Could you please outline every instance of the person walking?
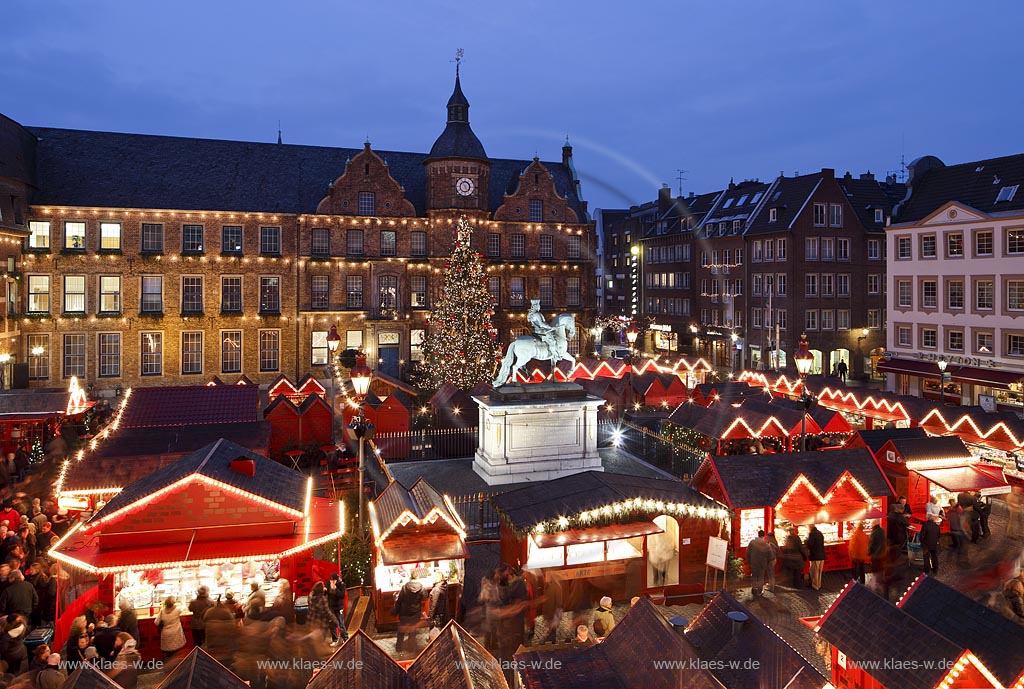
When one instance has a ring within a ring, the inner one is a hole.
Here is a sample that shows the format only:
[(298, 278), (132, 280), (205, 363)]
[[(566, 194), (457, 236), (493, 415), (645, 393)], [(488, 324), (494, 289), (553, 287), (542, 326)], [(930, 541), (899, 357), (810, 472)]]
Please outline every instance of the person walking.
[(968, 543), (968, 537), (965, 526), (966, 518), (963, 508), (955, 501), (951, 501), (950, 507), (947, 511), (947, 517), (958, 567), (965, 568), (969, 566)]
[(478, 601), (484, 608), (483, 626), (485, 647), (491, 650), (496, 649), (497, 639), (496, 635), (497, 611), (500, 605), (499, 594), (496, 581), (496, 571), (489, 576), (485, 574), (481, 579), (480, 591)]
[(774, 530), (766, 534), (765, 539), (772, 551), (771, 562), (767, 572), (767, 581), (766, 588), (774, 593), (776, 585), (776, 571), (779, 566), (781, 557), (781, 549)]
[[(142, 657), (137, 648), (137, 641), (129, 635), (124, 641), (120, 652), (106, 674), (118, 684), (123, 689), (137, 689), (139, 674), (142, 663)], [(122, 636), (127, 634), (123, 631)]]
[(903, 500), (901, 495), (901, 501), (893, 505), (888, 516), (886, 533), (887, 541), (887, 549), (885, 567), (885, 573), (883, 579), (883, 595), (888, 599), (891, 589), (897, 584), (897, 579), (901, 577), (906, 560), (905, 549), (907, 544), (909, 523), (905, 514)]
[(563, 590), (560, 581), (551, 573), (547, 573), (543, 594), (543, 614), (548, 627), (543, 643), (550, 643), (557, 644), (558, 631), (564, 613)]
[(608, 596), (603, 596), (600, 600), (594, 614), (594, 631), (598, 638), (606, 638), (611, 632), (615, 628), (616, 624), (612, 611), (613, 600)]
[(979, 540), (983, 540), (989, 536), (989, 517), (991, 513), (991, 505), (989, 501), (984, 498), (981, 492), (975, 492), (974, 497), (974, 507), (978, 514), (979, 518), (981, 534)]
[(853, 531), (848, 542), (848, 553), (852, 563), (853, 573), (853, 578), (861, 584), (866, 584), (866, 567), (869, 560), (869, 540), (862, 523), (858, 523)]
[(180, 619), (182, 612), (181, 608), (176, 605), (176, 600), (174, 596), (167, 596), (156, 620), (157, 627), (160, 631), (160, 648), (166, 661), (186, 645), (186, 639)]
[[(35, 685), (38, 689), (60, 689), (67, 679), (67, 675), (60, 669), (61, 657), (59, 653), (50, 653), (47, 658), (46, 663), (46, 667), (38, 672), (36, 676)], [(125, 689), (129, 689), (126, 685), (121, 685)], [(131, 687), (130, 689), (135, 689), (135, 687)]]
[(331, 611), (326, 587), (322, 581), (317, 581), (311, 590), (308, 601), (309, 605), (307, 619), (310, 630), (321, 630), (324, 639), (333, 638), (335, 634), (334, 630), (337, 624), (337, 619)]
[(189, 603), (188, 609), (192, 613), (191, 626), (192, 633), (195, 646), (200, 647), (204, 646), (205, 642), (205, 612), (214, 605), (213, 601), (209, 598), (209, 589), (205, 586), (200, 586), (197, 592), (196, 598)]
[(765, 539), (765, 534), (764, 530), (759, 530), (756, 537), (747, 544), (746, 557), (751, 576), (751, 591), (754, 598), (762, 595), (764, 584), (769, 575), (769, 572), (773, 570), (775, 557), (769, 544)]
[(1015, 615), (1021, 620), (1024, 620), (1024, 568), (1016, 577), (1015, 577), (1006, 582), (1003, 589), (1003, 594)]
[(398, 618), (398, 627), (396, 639), (396, 653), (402, 653), (406, 638), (414, 641), (416, 630), (422, 617), (422, 602), (427, 595), (422, 584), (417, 577), (416, 571), (413, 570), (410, 580), (403, 586), (397, 595), (394, 605), (393, 612)]
[(923, 555), (923, 569), (924, 573), (938, 574), (938, 554), (940, 535), (940, 528), (935, 515), (929, 514), (926, 521), (922, 526), (920, 534), (920, 543)]
[(245, 618), (258, 618), (261, 614), (266, 606), (266, 596), (259, 584), (254, 581), (250, 583), (250, 593), (243, 608)]
[(868, 544), (868, 555), (871, 565), (873, 587), (877, 590), (881, 590), (884, 573), (884, 564), (886, 552), (886, 542), (885, 533), (881, 526), (879, 521), (875, 521), (870, 534)]
[(845, 360), (841, 359), (836, 366), (836, 369), (840, 379), (845, 383), (847, 379), (848, 370), (848, 366), (845, 361)]
[(822, 583), (822, 577), (824, 562), (826, 558), (826, 554), (824, 538), (823, 534), (817, 529), (816, 525), (811, 525), (805, 544), (808, 554), (810, 565), (811, 588), (816, 591), (820, 590)]
[(335, 633), (332, 626), (332, 646), (336, 646), (347, 641), (348, 637), (347, 627), (344, 615), (346, 606), (345, 601), (347, 592), (344, 583), (340, 578), (338, 573), (335, 572), (330, 575), (328, 594), (328, 601), (330, 609), (335, 618), (338, 634)]
[(788, 536), (782, 549), (782, 569), (784, 573), (788, 572), (794, 588), (800, 588), (803, 583), (803, 570), (807, 557), (803, 546), (795, 528), (792, 528)]
[(448, 592), (448, 581), (443, 575), (434, 585), (429, 594), (429, 600), (428, 617), (430, 630), (439, 630), (444, 628), (448, 621), (449, 617)]

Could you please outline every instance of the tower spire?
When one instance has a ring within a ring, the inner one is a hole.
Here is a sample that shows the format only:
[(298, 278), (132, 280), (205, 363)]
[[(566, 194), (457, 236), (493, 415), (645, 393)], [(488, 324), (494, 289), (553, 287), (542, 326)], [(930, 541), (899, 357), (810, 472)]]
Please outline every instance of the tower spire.
[(456, 76), (455, 87), (447, 105), (449, 123), (469, 123), (468, 116), (469, 103), (462, 91), (460, 80), (460, 70), (461, 62), (464, 58), (464, 52), (462, 48), (459, 48), (456, 53), (455, 61), (456, 63)]
[(277, 141), (278, 145), (283, 143), (282, 138), (281, 121), (279, 119), (278, 124), (278, 136)]

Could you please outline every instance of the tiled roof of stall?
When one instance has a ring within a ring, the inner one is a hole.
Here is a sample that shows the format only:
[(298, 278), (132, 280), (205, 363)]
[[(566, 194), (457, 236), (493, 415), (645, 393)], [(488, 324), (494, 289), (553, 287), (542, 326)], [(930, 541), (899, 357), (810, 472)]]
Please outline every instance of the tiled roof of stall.
[(246, 385), (218, 386), (197, 385), (193, 386), (179, 386), (134, 388), (120, 421), (120, 428), (136, 428), (203, 425), (229, 423), (247, 423), (259, 421), (259, 387)]

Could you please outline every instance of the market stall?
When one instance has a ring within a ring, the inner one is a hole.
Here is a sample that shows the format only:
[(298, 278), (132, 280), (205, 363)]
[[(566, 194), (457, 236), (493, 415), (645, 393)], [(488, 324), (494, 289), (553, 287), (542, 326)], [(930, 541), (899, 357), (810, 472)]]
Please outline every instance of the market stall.
[(37, 447), (40, 451), (64, 422), (79, 422), (95, 404), (87, 399), (86, 392), (79, 385), (77, 378), (72, 377), (67, 390), (59, 389), (9, 390), (0, 391), (0, 451), (5, 456), (23, 446), (30, 451)]
[(730, 456), (708, 457), (694, 476), (692, 486), (702, 493), (726, 505), (733, 513), (730, 539), (738, 553), (744, 553), (747, 545), (762, 529), (767, 533), (774, 531), (779, 544), (783, 544), (791, 528), (796, 528), (802, 540), (806, 538), (810, 525), (814, 524), (824, 534), (826, 545), (825, 571), (849, 569), (851, 565), (847, 550), (847, 542), (853, 528), (887, 500), (894, 496), (893, 488), (866, 449), (843, 449), (829, 452), (810, 452), (758, 457)]
[[(1003, 474), (1002, 466), (978, 460), (959, 437), (952, 436), (888, 440), (875, 454), (876, 463), (883, 469), (898, 495), (905, 495), (914, 517), (919, 520), (925, 516), (925, 507), (931, 497), (936, 497), (941, 508), (947, 506), (950, 500), (962, 493), (978, 491), (984, 496), (1010, 493), (1010, 487)], [(947, 529), (944, 521), (942, 528)]]
[[(158, 634), (153, 620), (165, 598), (173, 595), (184, 610), (200, 586), (206, 586), (214, 599), (230, 592), (243, 603), (254, 582), (272, 605), (282, 579), (289, 580), (294, 595), (305, 595), (310, 585), (313, 547), (341, 537), (343, 518), (341, 503), (313, 497), (311, 479), (223, 438), (127, 485), (89, 519), (76, 525), (49, 551), (66, 573), (65, 589), (74, 589), (74, 598), (88, 593), (79, 586), (81, 581), (95, 581), (98, 604), (112, 610), (119, 599), (134, 607), (140, 621), (140, 648), (147, 657), (158, 653)], [(58, 638), (65, 633), (71, 620), (62, 614), (58, 622)], [(188, 630), (188, 615), (182, 620)]]
[(668, 589), (688, 593), (702, 593), (709, 537), (718, 535), (728, 514), (721, 506), (679, 481), (589, 471), (509, 491), (491, 498), (501, 519), (501, 559), (515, 568), (526, 566), (544, 579), (559, 579), (568, 599), (584, 600), (588, 604), (607, 594), (617, 601), (643, 593), (664, 592)]
[[(397, 594), (415, 573), (427, 591), (443, 580), (448, 582), (447, 591), (449, 617), (453, 620), (457, 616), (464, 571), (464, 561), (468, 556), (465, 527), (449, 498), (440, 493), (421, 477), (409, 490), (394, 480), (369, 506), (369, 517), (373, 535), (372, 560), (374, 568), (374, 585), (373, 598), (377, 629), (393, 628), (399, 620), (391, 612)], [(426, 598), (422, 609), (427, 610)]]

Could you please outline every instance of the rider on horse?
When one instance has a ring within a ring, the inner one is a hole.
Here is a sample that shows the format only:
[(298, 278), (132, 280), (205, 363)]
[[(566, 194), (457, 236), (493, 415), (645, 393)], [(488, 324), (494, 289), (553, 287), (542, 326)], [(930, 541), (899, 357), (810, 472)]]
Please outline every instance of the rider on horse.
[(532, 327), (534, 336), (550, 348), (553, 353), (556, 349), (555, 330), (544, 318), (541, 312), (541, 300), (532, 298), (530, 310), (527, 316), (527, 321)]

